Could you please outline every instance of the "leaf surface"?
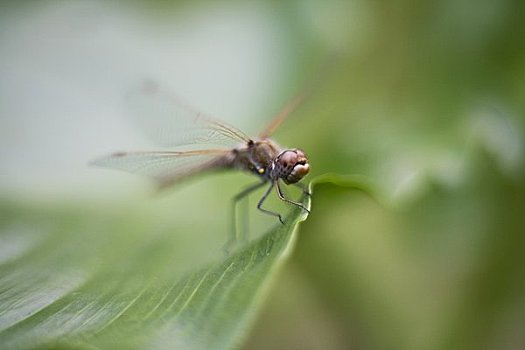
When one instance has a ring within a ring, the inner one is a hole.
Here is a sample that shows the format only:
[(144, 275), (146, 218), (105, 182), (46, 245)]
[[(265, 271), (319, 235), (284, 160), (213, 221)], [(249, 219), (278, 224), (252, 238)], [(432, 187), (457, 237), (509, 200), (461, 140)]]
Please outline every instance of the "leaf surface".
[[(232, 348), (242, 340), (270, 283), (292, 249), (295, 240), (298, 223), (306, 219), (307, 214), (299, 208), (292, 208), (283, 225), (277, 224), (259, 238), (238, 249), (230, 255), (209, 264), (182, 273), (174, 258), (173, 242), (162, 236), (148, 236), (145, 228), (130, 219), (94, 218), (92, 213), (76, 209), (58, 210), (39, 208), (3, 201), (0, 207), (0, 342), (6, 349), (55, 348), (108, 349), (117, 347), (135, 349), (200, 349), (204, 348), (225, 349)], [(310, 196), (304, 196), (303, 204), (310, 208)]]

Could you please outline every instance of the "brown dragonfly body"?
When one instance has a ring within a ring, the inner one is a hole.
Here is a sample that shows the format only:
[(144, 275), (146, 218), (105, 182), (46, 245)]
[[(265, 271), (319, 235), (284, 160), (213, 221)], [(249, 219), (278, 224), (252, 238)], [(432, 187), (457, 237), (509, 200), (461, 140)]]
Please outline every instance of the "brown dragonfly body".
[(229, 165), (241, 170), (246, 170), (269, 181), (277, 181), (281, 178), (284, 183), (289, 184), (296, 183), (302, 179), (309, 171), (309, 165), (306, 157), (302, 151), (297, 149), (289, 149), (282, 151), (280, 147), (273, 141), (269, 139), (254, 141), (250, 142), (244, 147), (234, 149), (229, 157), (225, 156), (225, 162)]
[[(194, 150), (120, 152), (95, 160), (92, 164), (147, 175), (156, 179), (161, 187), (166, 187), (191, 176), (213, 170), (228, 169), (236, 169), (249, 172), (257, 176), (262, 181), (247, 188), (234, 197), (234, 207), (239, 199), (268, 183), (268, 188), (258, 203), (257, 208), (265, 213), (278, 217), (283, 222), (281, 215), (261, 207), (270, 192), (275, 188), (280, 199), (309, 211), (302, 204), (285, 198), (279, 183), (296, 184), (309, 172), (309, 165), (305, 153), (298, 149), (283, 149), (269, 137), (300, 102), (304, 95), (299, 95), (283, 109), (257, 139), (250, 138), (237, 128), (204, 115), (177, 98), (161, 90), (158, 86), (150, 84), (139, 89), (129, 98), (133, 101), (141, 99), (147, 101), (157, 108), (157, 114), (164, 114), (167, 123), (155, 124), (155, 118), (151, 119), (152, 112), (147, 109), (137, 121), (143, 122), (141, 128), (146, 131), (150, 130), (150, 136), (160, 143), (170, 147), (192, 145)], [(218, 145), (223, 147), (210, 149), (209, 145)], [(168, 105), (168, 107), (157, 107), (162, 105)]]

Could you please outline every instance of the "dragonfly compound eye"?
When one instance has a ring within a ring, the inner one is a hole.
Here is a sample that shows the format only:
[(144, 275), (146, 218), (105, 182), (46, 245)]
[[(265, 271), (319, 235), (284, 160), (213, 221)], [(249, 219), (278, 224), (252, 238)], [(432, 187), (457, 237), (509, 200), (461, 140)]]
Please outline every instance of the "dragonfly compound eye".
[(308, 161), (304, 153), (300, 150), (286, 150), (279, 156), (278, 160), (278, 164), (281, 169), (280, 174), (284, 182), (288, 184), (295, 183), (301, 180), (309, 171), (309, 166)]

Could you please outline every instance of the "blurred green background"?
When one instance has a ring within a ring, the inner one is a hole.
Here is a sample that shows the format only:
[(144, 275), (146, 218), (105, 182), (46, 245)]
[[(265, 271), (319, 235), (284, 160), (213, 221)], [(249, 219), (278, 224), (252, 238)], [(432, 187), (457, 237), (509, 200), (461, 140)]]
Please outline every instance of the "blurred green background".
[[(93, 252), (97, 258), (84, 264), (99, 268), (98, 257), (125, 254), (128, 244), (148, 244), (172, 256), (174, 269), (183, 271), (219, 257), (226, 234), (228, 200), (252, 178), (239, 174), (202, 178), (161, 196), (152, 196), (150, 182), (126, 174), (87, 168), (87, 161), (109, 152), (151, 147), (123, 113), (123, 96), (132, 84), (144, 78), (158, 80), (202, 109), (255, 135), (291, 96), (316, 75), (322, 76), (311, 95), (274, 136), (280, 144), (304, 149), (310, 157), (312, 178), (323, 173), (360, 174), (372, 184), (373, 194), (324, 184), (315, 188), (311, 216), (300, 227), (300, 236), (292, 259), (279, 274), (243, 347), (252, 349), (525, 349), (525, 118), (525, 3), (521, 1), (309, 1), (277, 2), (205, 1), (185, 2), (1, 2), (0, 9), (0, 186), (3, 196), (1, 262), (15, 260), (41, 232), (27, 232), (24, 219), (14, 225), (23, 208), (53, 213), (53, 226), (72, 225), (80, 212), (94, 239), (101, 222), (121, 222), (107, 239), (110, 250)], [(255, 237), (274, 222), (252, 210), (250, 223)], [(81, 241), (53, 246), (53, 250), (83, 249)], [(186, 228), (184, 234), (171, 237), (171, 224)], [(148, 255), (143, 261), (156, 264)]]

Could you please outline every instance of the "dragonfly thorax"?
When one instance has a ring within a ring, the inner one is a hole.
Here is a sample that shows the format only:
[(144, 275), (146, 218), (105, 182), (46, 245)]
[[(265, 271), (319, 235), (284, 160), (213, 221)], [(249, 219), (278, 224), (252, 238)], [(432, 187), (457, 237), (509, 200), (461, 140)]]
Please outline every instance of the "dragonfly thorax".
[(296, 149), (291, 149), (281, 150), (276, 143), (269, 139), (264, 139), (255, 141), (249, 142), (246, 147), (241, 147), (234, 150), (231, 164), (235, 167), (249, 171), (272, 182), (281, 179), (287, 184), (292, 184), (301, 180), (309, 171), (308, 159), (302, 150)]
[(308, 159), (302, 150), (296, 149), (292, 149), (290, 150), (284, 150), (273, 160), (271, 172), (271, 176), (275, 179), (281, 178), (286, 184), (292, 184), (299, 181), (308, 174), (309, 168)]

